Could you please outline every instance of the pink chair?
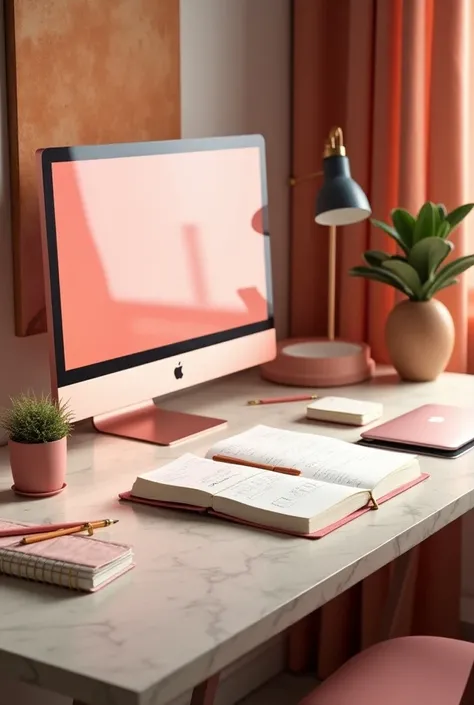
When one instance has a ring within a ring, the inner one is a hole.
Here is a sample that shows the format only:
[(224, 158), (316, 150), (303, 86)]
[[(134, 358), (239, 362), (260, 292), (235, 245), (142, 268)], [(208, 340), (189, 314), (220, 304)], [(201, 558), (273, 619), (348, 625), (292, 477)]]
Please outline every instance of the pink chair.
[(425, 636), (415, 636), (397, 638), (379, 643), (363, 651), (350, 660), (305, 698), (299, 705), (474, 705), (474, 644), (458, 640)]

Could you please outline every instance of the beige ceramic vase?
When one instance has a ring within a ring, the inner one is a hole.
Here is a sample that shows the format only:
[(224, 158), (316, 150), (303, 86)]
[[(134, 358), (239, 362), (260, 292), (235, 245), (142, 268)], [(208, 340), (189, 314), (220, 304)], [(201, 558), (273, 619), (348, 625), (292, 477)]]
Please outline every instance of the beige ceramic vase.
[(388, 317), (386, 329), (386, 341), (392, 363), (402, 379), (415, 382), (432, 381), (444, 370), (448, 363), (453, 350), (455, 335), (454, 325), (451, 315), (445, 305), (434, 299), (424, 302), (413, 302), (409, 300), (405, 300), (397, 304)]

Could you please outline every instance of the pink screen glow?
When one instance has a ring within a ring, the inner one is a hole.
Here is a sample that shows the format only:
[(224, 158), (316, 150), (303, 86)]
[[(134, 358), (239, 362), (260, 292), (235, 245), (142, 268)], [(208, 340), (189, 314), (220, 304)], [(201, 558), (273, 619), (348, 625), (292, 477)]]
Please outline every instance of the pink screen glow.
[(255, 148), (53, 163), (52, 168), (65, 360), (67, 370), (266, 320), (267, 312), (265, 255), (259, 215), (262, 207), (259, 150)]

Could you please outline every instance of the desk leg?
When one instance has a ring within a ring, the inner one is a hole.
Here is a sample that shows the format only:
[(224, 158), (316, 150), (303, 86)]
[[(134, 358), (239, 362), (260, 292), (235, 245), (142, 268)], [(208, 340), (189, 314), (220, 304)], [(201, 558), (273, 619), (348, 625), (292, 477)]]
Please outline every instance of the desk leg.
[(474, 664), (470, 672), (462, 697), (458, 705), (473, 705), (474, 701)]
[(398, 557), (394, 562), (393, 570), (389, 586), (388, 595), (382, 615), (380, 640), (387, 640), (395, 637), (400, 626), (403, 612), (411, 598), (413, 601), (413, 596), (418, 564), (419, 552), (419, 545)]
[(310, 667), (311, 655), (312, 646), (315, 638), (315, 631), (313, 628), (313, 621), (314, 613), (304, 618), (290, 627), (288, 633), (288, 668), (291, 673), (300, 673), (306, 670)]
[(193, 690), (190, 705), (213, 705), (219, 682), (219, 674), (217, 674), (197, 685)]

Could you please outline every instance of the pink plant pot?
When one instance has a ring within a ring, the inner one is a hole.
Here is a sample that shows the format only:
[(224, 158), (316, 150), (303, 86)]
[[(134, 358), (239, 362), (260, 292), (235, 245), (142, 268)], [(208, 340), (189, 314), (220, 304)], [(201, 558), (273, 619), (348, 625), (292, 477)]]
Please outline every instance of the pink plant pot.
[(67, 437), (54, 442), (33, 444), (21, 443), (9, 440), (10, 463), (15, 487), (18, 491), (28, 493), (45, 493), (58, 491), (64, 486), (67, 464)]

